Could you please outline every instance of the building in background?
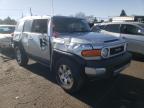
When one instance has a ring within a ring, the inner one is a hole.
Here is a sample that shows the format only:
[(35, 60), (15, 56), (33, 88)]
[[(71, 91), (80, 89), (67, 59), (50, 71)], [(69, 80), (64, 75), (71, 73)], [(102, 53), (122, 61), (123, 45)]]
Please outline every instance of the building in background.
[(144, 16), (117, 16), (119, 17), (114, 17), (112, 18), (112, 22), (143, 22), (144, 24)]

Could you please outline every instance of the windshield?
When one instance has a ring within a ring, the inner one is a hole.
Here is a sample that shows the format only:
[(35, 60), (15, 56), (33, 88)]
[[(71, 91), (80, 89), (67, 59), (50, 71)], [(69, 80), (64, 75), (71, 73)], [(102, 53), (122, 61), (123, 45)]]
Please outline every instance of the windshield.
[(7, 26), (0, 26), (0, 33), (3, 34), (9, 34), (14, 32), (15, 27)]
[(90, 28), (86, 20), (82, 19), (72, 18), (53, 18), (53, 28), (54, 32), (65, 33), (81, 32), (90, 32)]

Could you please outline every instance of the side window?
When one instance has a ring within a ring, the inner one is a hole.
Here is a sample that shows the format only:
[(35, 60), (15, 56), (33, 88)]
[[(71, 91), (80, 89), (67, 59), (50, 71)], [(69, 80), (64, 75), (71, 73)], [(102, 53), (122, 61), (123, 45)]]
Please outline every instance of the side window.
[(98, 26), (93, 26), (92, 29), (93, 32), (99, 32), (100, 31), (100, 27)]
[(24, 21), (20, 21), (19, 23), (18, 21), (15, 31), (18, 32), (22, 32), (23, 30)]
[(30, 20), (26, 21), (25, 21), (24, 25), (23, 32), (31, 32), (31, 29), (32, 21)]
[(102, 28), (102, 31), (105, 27), (105, 25), (100, 25), (101, 26), (99, 26), (101, 30)]
[(139, 28), (133, 25), (125, 24), (124, 23), (121, 27), (121, 33), (126, 34), (136, 35), (140, 35), (142, 34), (138, 31), (141, 31)]
[(37, 19), (33, 21), (32, 28), (32, 32), (41, 33), (47, 33), (47, 31), (48, 19)]
[(105, 26), (104, 30), (105, 29), (107, 31), (116, 33), (120, 33), (120, 25), (118, 24), (112, 24)]

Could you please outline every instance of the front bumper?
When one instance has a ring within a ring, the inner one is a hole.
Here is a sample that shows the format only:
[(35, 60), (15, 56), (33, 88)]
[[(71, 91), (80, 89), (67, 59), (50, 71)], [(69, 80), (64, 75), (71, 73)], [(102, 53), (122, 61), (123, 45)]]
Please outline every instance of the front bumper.
[(131, 59), (131, 54), (127, 53), (114, 57), (108, 59), (100, 60), (90, 60), (86, 62), (85, 71), (86, 76), (91, 77), (101, 78), (102, 77), (106, 78), (117, 75), (120, 72), (129, 66)]

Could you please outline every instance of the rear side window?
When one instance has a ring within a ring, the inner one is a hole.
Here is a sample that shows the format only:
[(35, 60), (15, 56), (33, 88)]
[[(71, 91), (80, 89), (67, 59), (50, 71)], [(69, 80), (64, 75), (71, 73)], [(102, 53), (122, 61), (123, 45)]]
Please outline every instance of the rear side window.
[(25, 22), (24, 25), (23, 31), (26, 32), (31, 32), (32, 20), (29, 20)]
[(111, 32), (118, 33), (120, 33), (120, 25), (118, 24), (112, 24), (105, 26), (104, 30)]
[(138, 35), (143, 35), (139, 32), (141, 29), (133, 25), (128, 24), (124, 24), (122, 25), (121, 26), (121, 33), (125, 34)]
[(32, 28), (32, 32), (39, 33), (47, 33), (47, 29), (48, 19), (37, 19), (33, 21)]

